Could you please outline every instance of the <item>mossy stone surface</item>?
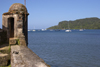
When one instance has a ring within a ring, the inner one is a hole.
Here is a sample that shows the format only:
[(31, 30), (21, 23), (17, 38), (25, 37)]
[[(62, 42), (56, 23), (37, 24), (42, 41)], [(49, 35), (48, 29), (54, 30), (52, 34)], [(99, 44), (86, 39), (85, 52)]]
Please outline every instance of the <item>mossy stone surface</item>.
[(10, 46), (8, 46), (0, 48), (0, 67), (7, 67), (10, 63), (11, 55), (10, 54), (11, 50)]

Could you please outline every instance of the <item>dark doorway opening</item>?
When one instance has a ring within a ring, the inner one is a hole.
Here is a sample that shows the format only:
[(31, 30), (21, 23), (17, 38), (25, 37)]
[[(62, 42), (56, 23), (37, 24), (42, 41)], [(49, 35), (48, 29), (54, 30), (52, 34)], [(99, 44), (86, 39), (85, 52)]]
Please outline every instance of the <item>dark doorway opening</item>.
[(8, 25), (9, 29), (9, 37), (12, 38), (14, 37), (14, 18), (12, 17), (10, 18), (8, 18), (8, 23), (9, 27)]

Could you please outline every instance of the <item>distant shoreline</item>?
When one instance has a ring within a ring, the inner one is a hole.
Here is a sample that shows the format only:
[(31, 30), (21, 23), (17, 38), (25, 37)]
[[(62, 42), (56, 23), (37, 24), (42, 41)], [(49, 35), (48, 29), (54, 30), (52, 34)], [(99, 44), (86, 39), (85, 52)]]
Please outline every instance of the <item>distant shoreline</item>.
[(96, 18), (90, 18), (80, 19), (73, 21), (62, 21), (57, 24), (59, 25), (53, 26), (52, 26), (46, 29), (100, 29), (100, 19), (95, 17)]

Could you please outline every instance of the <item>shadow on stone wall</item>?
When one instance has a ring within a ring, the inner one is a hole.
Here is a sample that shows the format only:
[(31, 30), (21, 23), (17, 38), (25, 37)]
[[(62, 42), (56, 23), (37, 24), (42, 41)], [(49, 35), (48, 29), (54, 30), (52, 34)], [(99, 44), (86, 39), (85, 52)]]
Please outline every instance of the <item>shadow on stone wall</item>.
[(1, 45), (5, 43), (7, 43), (7, 32), (2, 29), (0, 29), (0, 45)]

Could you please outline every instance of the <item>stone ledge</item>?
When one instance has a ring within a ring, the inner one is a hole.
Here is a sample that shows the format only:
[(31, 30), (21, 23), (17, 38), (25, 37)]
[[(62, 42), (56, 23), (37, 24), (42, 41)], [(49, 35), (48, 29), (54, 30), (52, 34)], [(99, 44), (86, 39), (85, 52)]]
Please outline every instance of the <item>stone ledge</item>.
[(9, 55), (8, 54), (4, 54), (0, 53), (0, 57), (4, 57)]
[(4, 54), (0, 53), (0, 67), (3, 66), (7, 66), (8, 64), (9, 59), (9, 55), (8, 54)]
[(4, 47), (0, 48), (0, 50), (8, 50), (9, 48), (9, 46)]
[(11, 46), (11, 67), (51, 67), (45, 63), (43, 59), (42, 59), (38, 56), (31, 50), (27, 47), (25, 46), (21, 46), (17, 45), (15, 46)]

